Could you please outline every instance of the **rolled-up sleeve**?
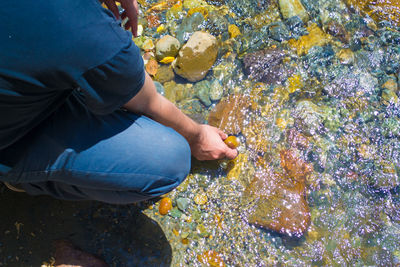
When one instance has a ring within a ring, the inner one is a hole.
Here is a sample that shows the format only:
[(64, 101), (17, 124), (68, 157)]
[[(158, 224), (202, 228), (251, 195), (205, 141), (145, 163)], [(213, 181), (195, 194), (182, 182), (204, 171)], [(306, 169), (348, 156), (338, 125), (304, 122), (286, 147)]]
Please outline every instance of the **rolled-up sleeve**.
[(132, 41), (128, 46), (123, 48), (120, 52), (106, 62), (87, 71), (77, 81), (79, 88), (85, 97), (86, 105), (94, 114), (103, 115), (111, 113), (121, 107), (137, 94), (143, 86), (145, 79), (144, 63), (138, 47)]

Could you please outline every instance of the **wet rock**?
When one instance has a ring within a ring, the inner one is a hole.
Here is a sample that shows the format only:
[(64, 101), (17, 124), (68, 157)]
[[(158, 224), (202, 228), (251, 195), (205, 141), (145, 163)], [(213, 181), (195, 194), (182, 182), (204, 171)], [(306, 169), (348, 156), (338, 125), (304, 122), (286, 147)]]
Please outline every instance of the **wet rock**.
[(163, 65), (159, 67), (157, 72), (154, 77), (154, 80), (159, 81), (157, 82), (163, 83), (168, 82), (174, 79), (175, 75), (173, 71), (171, 66), (167, 66)]
[(185, 211), (188, 208), (190, 200), (187, 198), (178, 198), (176, 201), (178, 207), (181, 211)]
[(297, 40), (293, 39), (289, 40), (289, 45), (294, 49), (295, 49), (298, 55), (302, 55), (307, 54), (310, 49), (311, 48), (315, 46), (323, 46), (329, 43), (331, 39), (330, 35), (326, 34), (317, 26), (318, 25), (314, 23), (307, 27), (307, 30), (309, 34), (301, 37)]
[(299, 16), (293, 16), (286, 20), (285, 23), (290, 31), (296, 36), (300, 36), (308, 34), (307, 30), (303, 22)]
[(180, 46), (180, 42), (176, 38), (169, 35), (166, 35), (159, 40), (158, 40), (155, 46), (156, 52), (156, 57), (158, 61), (162, 60), (165, 57), (175, 57), (178, 53)]
[(175, 32), (175, 35), (177, 39), (178, 39), (180, 43), (184, 43), (188, 40), (192, 33), (193, 33), (202, 29), (203, 25), (204, 19), (203, 15), (197, 12), (188, 17), (185, 17), (182, 21), (182, 22), (177, 28)]
[(348, 44), (350, 39), (350, 36), (342, 25), (335, 21), (331, 20), (332, 21), (329, 21), (325, 27), (325, 31), (329, 34), (337, 38), (342, 42), (346, 44)]
[(263, 82), (268, 83), (282, 83), (282, 81), (286, 79), (286, 77), (292, 73), (292, 70), (285, 66), (283, 61), (285, 56), (284, 51), (276, 48), (270, 48), (272, 49), (267, 49), (248, 54), (243, 58), (245, 73), (249, 75), (253, 79)]
[(155, 86), (158, 93), (162, 95), (165, 95), (165, 90), (161, 83), (156, 81), (154, 81)]
[(182, 100), (186, 97), (187, 93), (187, 91), (184, 85), (182, 84), (178, 84), (173, 81), (169, 81), (169, 82), (164, 83), (165, 95), (165, 97), (174, 103), (178, 102)]
[(211, 11), (209, 14), (207, 23), (205, 27), (212, 35), (217, 36), (224, 33), (228, 31), (229, 22), (228, 21), (225, 17), (226, 16), (221, 16), (221, 14), (215, 11)]
[(195, 94), (206, 107), (210, 106), (211, 104), (210, 93), (211, 87), (211, 83), (207, 80), (202, 80), (204, 81), (197, 82), (193, 87)]
[(277, 22), (273, 23), (268, 26), (269, 32), (269, 36), (273, 39), (280, 42), (291, 39), (290, 38), (290, 33), (283, 22)]
[(322, 125), (323, 117), (320, 112), (318, 106), (314, 104), (310, 101), (305, 100), (297, 103), (295, 108), (292, 113), (292, 117), (294, 117), (296, 121), (298, 126), (303, 133), (310, 136), (315, 135)]
[(357, 9), (362, 12), (371, 16), (374, 20), (378, 22), (383, 21), (388, 21), (392, 22), (398, 26), (400, 26), (400, 12), (399, 14), (400, 6), (400, 2), (397, 0), (373, 1), (367, 0), (346, 0), (347, 4)]
[(211, 84), (209, 95), (209, 96), (212, 101), (216, 101), (220, 100), (223, 96), (224, 92), (224, 88), (218, 80), (214, 80)]
[(230, 95), (230, 96), (221, 100), (214, 108), (209, 114), (208, 121), (209, 125), (214, 126), (220, 129), (229, 135), (238, 135), (242, 130), (245, 118), (249, 108), (251, 104), (250, 97), (243, 95)]
[(303, 22), (307, 22), (309, 18), (309, 16), (306, 10), (302, 4), (300, 0), (279, 0), (279, 6), (282, 16), (286, 19), (291, 18), (289, 17), (297, 16), (301, 18)]
[(236, 40), (234, 44), (234, 48), (236, 52), (240, 55), (244, 54), (245, 52), (249, 53), (257, 51), (262, 49), (270, 45), (268, 42), (269, 39), (268, 34), (268, 28), (264, 27), (260, 30), (243, 31), (242, 35), (236, 37)]
[(83, 251), (76, 247), (68, 241), (63, 240), (59, 240), (55, 242), (55, 250), (56, 248), (55, 257), (55, 266), (60, 267), (74, 266), (97, 267), (108, 267), (108, 265), (102, 260), (96, 256)]
[(298, 132), (296, 129), (292, 128), (288, 130), (287, 130), (286, 134), (287, 142), (289, 143), (290, 147), (292, 147), (300, 149), (305, 149), (309, 147), (309, 139), (305, 136)]
[(397, 80), (392, 79), (388, 79), (382, 86), (382, 88), (392, 91), (396, 93), (399, 89), (398, 90), (398, 85), (396, 81)]
[(337, 54), (337, 56), (342, 64), (346, 65), (350, 65), (354, 63), (354, 54), (352, 50), (350, 49), (341, 49)]
[(245, 192), (246, 201), (252, 206), (248, 215), (248, 222), (284, 234), (300, 237), (305, 232), (310, 224), (311, 218), (309, 208), (305, 196), (305, 180), (312, 170), (306, 163), (294, 155), (292, 151), (281, 151), (281, 162), (284, 172), (280, 173), (275, 172), (268, 167), (258, 172)]
[(207, 73), (215, 61), (217, 56), (218, 50), (216, 38), (210, 34), (203, 32), (195, 32), (185, 45), (180, 50), (177, 58), (172, 64), (175, 73), (182, 77), (187, 79), (192, 82), (198, 81), (204, 78)]

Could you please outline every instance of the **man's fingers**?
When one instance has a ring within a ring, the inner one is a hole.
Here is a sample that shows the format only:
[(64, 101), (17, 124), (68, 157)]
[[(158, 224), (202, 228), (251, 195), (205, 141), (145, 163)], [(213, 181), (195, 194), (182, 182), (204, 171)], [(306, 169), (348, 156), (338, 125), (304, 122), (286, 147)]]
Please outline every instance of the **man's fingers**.
[(226, 158), (231, 159), (237, 158), (235, 157), (238, 155), (238, 151), (236, 149), (232, 149), (228, 147), (225, 152), (225, 154)]
[(113, 13), (116, 18), (116, 19), (120, 19), (119, 12), (117, 5), (116, 6), (115, 1), (111, 0), (104, 0), (104, 2), (108, 9)]
[(124, 9), (125, 9), (124, 14), (125, 12), (124, 17), (127, 16), (129, 20), (128, 21), (126, 25), (125, 23), (125, 28), (127, 29), (130, 27), (134, 36), (137, 37), (137, 27), (138, 15), (137, 2), (134, 0), (124, 0), (126, 1), (121, 1), (121, 3)]
[(221, 130), (219, 129), (217, 129), (217, 131), (221, 138), (224, 140), (229, 136)]

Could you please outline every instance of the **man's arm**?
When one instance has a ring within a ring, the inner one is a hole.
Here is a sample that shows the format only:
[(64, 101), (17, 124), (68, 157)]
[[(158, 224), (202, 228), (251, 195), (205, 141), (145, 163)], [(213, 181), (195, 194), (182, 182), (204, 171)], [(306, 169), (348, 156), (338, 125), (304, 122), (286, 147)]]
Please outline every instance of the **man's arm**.
[(172, 128), (181, 134), (188, 142), (191, 148), (192, 155), (199, 160), (211, 160), (225, 158), (234, 159), (237, 155), (237, 150), (229, 148), (223, 141), (228, 136), (220, 130), (214, 127), (208, 125), (196, 123), (183, 113), (172, 103), (157, 92), (154, 84), (150, 76), (146, 72), (146, 77), (144, 85), (137, 95), (123, 106), (131, 112), (143, 114), (159, 122), (164, 125)]

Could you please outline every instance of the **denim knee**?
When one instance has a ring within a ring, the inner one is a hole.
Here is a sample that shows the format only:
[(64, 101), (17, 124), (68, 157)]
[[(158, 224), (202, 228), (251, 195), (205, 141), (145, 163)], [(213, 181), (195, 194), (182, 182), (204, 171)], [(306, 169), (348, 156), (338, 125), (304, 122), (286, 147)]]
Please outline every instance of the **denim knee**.
[(148, 194), (155, 197), (169, 192), (182, 183), (189, 173), (191, 165), (191, 153), (189, 145), (185, 138), (184, 138), (179, 134), (174, 131), (168, 137), (168, 142), (164, 142), (158, 151), (163, 160), (156, 164), (160, 165), (156, 167), (161, 175), (157, 178), (153, 178), (152, 185), (147, 188), (144, 188), (143, 193)]

